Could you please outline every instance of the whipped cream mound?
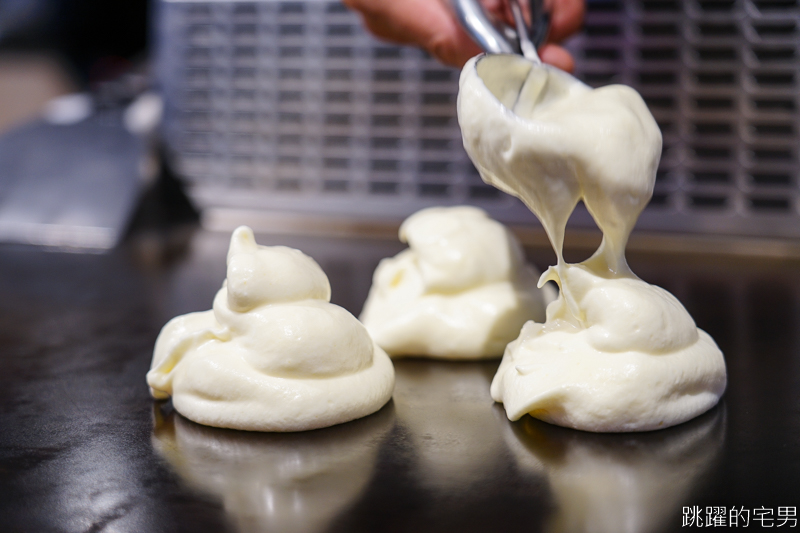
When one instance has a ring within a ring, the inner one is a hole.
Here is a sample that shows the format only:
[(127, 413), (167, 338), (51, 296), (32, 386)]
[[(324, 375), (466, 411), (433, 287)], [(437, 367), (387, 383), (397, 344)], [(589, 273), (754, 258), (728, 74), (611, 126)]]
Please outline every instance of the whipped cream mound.
[(551, 423), (591, 431), (617, 432), (653, 430), (678, 424), (701, 414), (716, 404), (725, 387), (724, 359), (711, 337), (696, 327), (691, 317), (674, 296), (662, 289), (635, 278), (607, 279), (597, 275), (584, 265), (567, 266), (564, 285), (568, 285), (584, 316), (583, 324), (576, 326), (562, 297), (547, 309), (548, 319), (544, 324), (527, 323), (516, 340), (509, 347), (492, 383), (491, 392), (494, 399), (503, 402), (509, 419), (516, 420), (527, 414)]
[(378, 344), (392, 356), (423, 356), (452, 359), (481, 359), (501, 356), (507, 344), (517, 336), (523, 324), (530, 319), (544, 320), (545, 304), (555, 299), (555, 291), (548, 287), (537, 289), (538, 272), (526, 262), (519, 242), (506, 227), (490, 218), (483, 210), (472, 206), (427, 208), (416, 213), (401, 224), (400, 239), (410, 247), (394, 257), (382, 260), (374, 274), (372, 287), (360, 318)]
[[(518, 56), (496, 55), (477, 57), (465, 65), (460, 81), (458, 112), (465, 149), (486, 182), (520, 198), (540, 219), (557, 255), (557, 263), (543, 274), (538, 284), (553, 280), (560, 286), (559, 298), (548, 306), (545, 323), (527, 322), (516, 341), (509, 344), (491, 387), (492, 398), (504, 404), (509, 419), (516, 420), (526, 414), (559, 425), (597, 432), (643, 431), (667, 427), (689, 420), (715, 406), (726, 387), (725, 359), (711, 337), (697, 327), (685, 308), (668, 292), (639, 280), (627, 265), (624, 248), (639, 215), (651, 197), (661, 149), (661, 133), (639, 94), (629, 87), (614, 85), (593, 90), (559, 69), (534, 64)], [(562, 253), (565, 227), (571, 213), (581, 199), (603, 233), (602, 245), (591, 258), (577, 265), (566, 264)]]
[(315, 261), (298, 250), (279, 246), (257, 246), (251, 228), (239, 227), (232, 235), (227, 264), (227, 278), (214, 300), (213, 310), (176, 317), (165, 325), (156, 342), (152, 364), (146, 380), (155, 399), (172, 397), (175, 410), (197, 423), (218, 427), (260, 431), (299, 431), (325, 427), (359, 418), (377, 411), (390, 399), (394, 385), (394, 369), (386, 353), (373, 342), (364, 326), (346, 310), (329, 302), (330, 288), (327, 277)]

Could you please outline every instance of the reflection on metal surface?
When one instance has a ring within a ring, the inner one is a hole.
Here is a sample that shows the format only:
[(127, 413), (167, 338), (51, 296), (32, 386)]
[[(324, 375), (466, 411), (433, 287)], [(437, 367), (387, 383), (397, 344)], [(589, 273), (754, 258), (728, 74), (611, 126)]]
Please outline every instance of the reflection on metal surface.
[(686, 499), (711, 466), (720, 451), (726, 432), (724, 404), (704, 415), (684, 424), (656, 432), (623, 434), (594, 434), (557, 427), (525, 416), (520, 422), (508, 426), (505, 431), (506, 443), (516, 458), (519, 468), (538, 475), (546, 473), (558, 508), (549, 521), (547, 530), (551, 532), (593, 532), (610, 533), (672, 531), (679, 525), (671, 522), (682, 505), (691, 504)]
[(274, 434), (219, 429), (198, 425), (173, 412), (165, 417), (158, 404), (155, 408), (155, 425), (152, 438), (154, 447), (189, 484), (221, 497), (226, 510), (242, 532), (256, 531), (307, 532), (323, 531), (339, 513), (358, 499), (373, 476), (378, 449), (393, 426), (394, 415), (390, 404), (377, 413), (359, 420), (325, 429), (298, 433)]
[(408, 431), (417, 461), (417, 475), (421, 484), (445, 492), (463, 492), (471, 485), (490, 477), (500, 466), (506, 454), (502, 434), (505, 420), (495, 417), (492, 407), (493, 401), (489, 395), (489, 385), (497, 365), (496, 361), (471, 364), (415, 360), (394, 361), (397, 377), (394, 400), (398, 423)]

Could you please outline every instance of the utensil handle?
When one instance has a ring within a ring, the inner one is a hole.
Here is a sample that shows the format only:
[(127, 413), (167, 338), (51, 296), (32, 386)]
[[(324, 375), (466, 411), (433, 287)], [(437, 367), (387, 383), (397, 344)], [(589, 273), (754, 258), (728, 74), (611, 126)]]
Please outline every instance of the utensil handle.
[[(454, 10), (461, 24), (481, 48), (488, 53), (498, 53), (521, 54), (538, 61), (538, 56), (534, 49), (544, 43), (548, 33), (550, 17), (545, 8), (542, 0), (529, 0), (529, 8), (532, 24), (528, 26), (521, 14), (521, 0), (507, 0), (514, 15), (517, 28), (512, 28), (500, 23), (494, 24), (485, 11), (479, 0), (452, 0)], [(534, 54), (530, 53), (529, 43), (532, 47)], [(529, 49), (526, 54), (523, 49)]]
[(487, 16), (479, 0), (453, 0), (453, 6), (458, 17), (462, 25), (482, 49), (489, 53), (503, 53), (514, 54), (519, 52), (508, 40), (492, 23)]

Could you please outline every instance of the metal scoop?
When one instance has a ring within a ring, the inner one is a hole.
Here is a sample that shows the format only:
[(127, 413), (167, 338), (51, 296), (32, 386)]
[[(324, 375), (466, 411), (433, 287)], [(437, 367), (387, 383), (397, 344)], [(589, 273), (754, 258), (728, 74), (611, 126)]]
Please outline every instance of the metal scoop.
[(515, 28), (510, 27), (501, 21), (492, 19), (483, 8), (479, 0), (452, 0), (457, 16), (464, 27), (481, 48), (488, 53), (495, 54), (503, 53), (510, 54), (519, 54), (536, 63), (541, 63), (535, 48), (544, 42), (548, 32), (550, 19), (549, 14), (544, 10), (542, 0), (527, 0), (529, 9), (531, 25), (527, 23), (523, 15), (522, 4), (525, 0), (507, 0), (513, 14), (515, 22)]

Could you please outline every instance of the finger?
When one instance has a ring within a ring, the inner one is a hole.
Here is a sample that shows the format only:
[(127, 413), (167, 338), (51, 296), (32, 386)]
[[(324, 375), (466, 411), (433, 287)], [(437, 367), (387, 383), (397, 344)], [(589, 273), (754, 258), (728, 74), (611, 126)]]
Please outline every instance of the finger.
[(491, 14), (494, 18), (498, 19), (508, 25), (514, 27), (514, 21), (513, 14), (508, 0), (481, 0), (481, 4), (486, 12)]
[(548, 35), (548, 42), (560, 42), (575, 33), (582, 27), (585, 10), (585, 0), (551, 0), (545, 3), (551, 15), (550, 27)]
[[(548, 42), (560, 42), (578, 31), (582, 27), (585, 8), (585, 0), (545, 0), (545, 9), (551, 16), (548, 38)], [(481, 0), (484, 9), (500, 20), (513, 27), (515, 24), (508, 0)], [(521, 1), (520, 5), (524, 17), (527, 23), (530, 24), (530, 4), (526, 1)]]
[(574, 60), (569, 52), (561, 46), (553, 44), (546, 44), (537, 50), (542, 61), (549, 64), (557, 67), (567, 72), (573, 72), (575, 65)]
[(401, 44), (413, 44), (423, 47), (433, 56), (445, 64), (460, 67), (470, 58), (481, 51), (461, 27), (447, 6), (441, 2), (426, 0), (409, 0), (402, 2), (388, 1), (344, 0), (348, 7), (359, 11), (368, 30), (380, 38)]
[(460, 26), (456, 26), (453, 34), (447, 37), (435, 35), (430, 45), (425, 47), (429, 53), (441, 62), (448, 65), (460, 68), (471, 58), (483, 52), (483, 51)]

